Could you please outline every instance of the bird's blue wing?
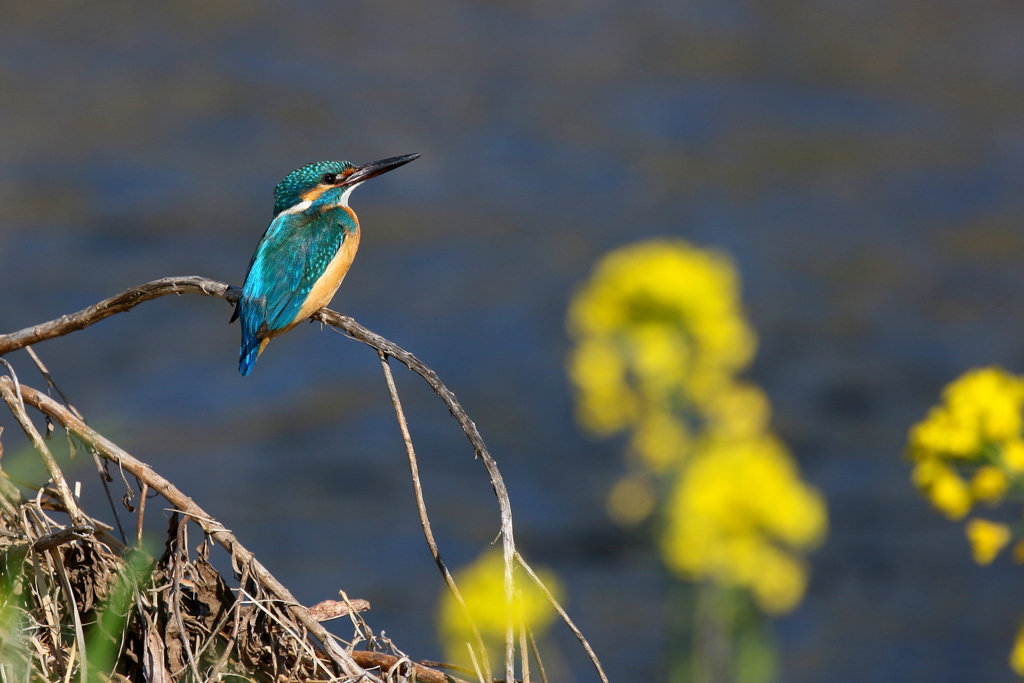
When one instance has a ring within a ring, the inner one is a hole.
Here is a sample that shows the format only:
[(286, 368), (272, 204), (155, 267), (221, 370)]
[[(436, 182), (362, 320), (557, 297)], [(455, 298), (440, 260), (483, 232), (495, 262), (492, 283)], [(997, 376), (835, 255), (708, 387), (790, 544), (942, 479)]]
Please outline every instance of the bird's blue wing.
[(242, 344), (240, 352), (240, 369), (243, 375), (248, 374), (258, 355), (261, 342), (275, 331), (282, 330), (291, 325), (314, 285), (339, 249), (344, 239), (344, 231), (327, 212), (311, 215), (304, 213), (283, 213), (274, 219), (259, 244), (250, 265), (239, 302), (237, 313), (242, 325)]

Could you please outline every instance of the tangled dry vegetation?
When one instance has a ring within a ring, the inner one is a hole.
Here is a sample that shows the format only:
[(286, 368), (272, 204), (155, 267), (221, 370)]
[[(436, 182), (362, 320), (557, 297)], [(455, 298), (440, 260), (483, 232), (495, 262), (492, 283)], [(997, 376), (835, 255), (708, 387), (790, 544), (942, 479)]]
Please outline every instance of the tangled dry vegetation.
[[(458, 670), (437, 662), (414, 662), (385, 637), (375, 635), (359, 615), (370, 605), (347, 597), (305, 608), (267, 571), (233, 534), (163, 477), (91, 428), (64, 395), (30, 345), (73, 332), (153, 298), (169, 294), (198, 293), (234, 302), (238, 292), (225, 284), (197, 277), (161, 279), (132, 289), (74, 314), (0, 337), (0, 360), (9, 374), (0, 377), (0, 395), (47, 468), (51, 480), (38, 490), (0, 470), (0, 683), (144, 681), (151, 683), (198, 683), (234, 679), (276, 683), (280, 681), (415, 681), (458, 683), (461, 679), (439, 669)], [(377, 350), (410, 462), (418, 510), (429, 549), (447, 585), (460, 604), (462, 598), (435, 544), (419, 482), (415, 454), (388, 361), (393, 357), (424, 378), (447, 405), (487, 469), (500, 506), (507, 597), (512, 595), (514, 562), (539, 581), (514, 547), (511, 511), (503, 481), (473, 422), (436, 375), (413, 355), (337, 313), (323, 309), (313, 318)], [(50, 451), (51, 436), (63, 432), (72, 453), (93, 458), (109, 497), (111, 481), (127, 490), (122, 504), (134, 516), (135, 530), (115, 529), (83, 511)], [(162, 553), (154, 558), (140, 546), (147, 499), (160, 495), (173, 511)], [(508, 621), (503, 679), (493, 678), (479, 634), (469, 650), (479, 654), (477, 670), (458, 673), (478, 681), (515, 680), (515, 625)], [(25, 347), (48, 387), (44, 393), (25, 384), (2, 355)], [(230, 555), (231, 577), (226, 579), (209, 561), (216, 545)], [(589, 645), (556, 602), (556, 608), (587, 650), (603, 682), (608, 682)], [(322, 621), (347, 619), (345, 639), (326, 631)], [(518, 654), (522, 672), (529, 672), (531, 655), (539, 665), (539, 652), (522, 649)], [(43, 415), (45, 437), (30, 417), (30, 410)]]

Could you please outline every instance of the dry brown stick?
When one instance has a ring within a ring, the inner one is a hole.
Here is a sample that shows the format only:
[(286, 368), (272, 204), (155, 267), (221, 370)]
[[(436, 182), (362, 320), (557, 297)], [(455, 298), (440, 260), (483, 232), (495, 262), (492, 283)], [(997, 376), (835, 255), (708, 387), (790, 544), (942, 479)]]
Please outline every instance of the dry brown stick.
[[(271, 594), (288, 605), (294, 615), (321, 643), (325, 652), (343, 674), (356, 677), (366, 674), (345, 651), (335, 644), (333, 638), (309, 613), (307, 609), (297, 602), (290, 592), (257, 561), (253, 554), (241, 545), (233, 534), (211, 518), (204, 510), (167, 480), (83, 423), (64, 406), (43, 393), (23, 385), (22, 393), (26, 402), (46, 414), (63, 427), (72, 431), (76, 436), (98, 452), (104, 458), (116, 463), (147, 484), (184, 513), (188, 515), (233, 556), (241, 566), (248, 566), (252, 573)], [(9, 377), (0, 377), (0, 391), (10, 391), (12, 382)], [(375, 676), (368, 679), (379, 683)]]
[[(384, 672), (400, 661), (400, 657), (380, 652), (374, 652), (363, 650), (356, 650), (351, 653), (354, 660), (365, 669), (378, 667)], [(468, 683), (461, 679), (450, 676), (421, 664), (414, 663), (416, 675), (415, 680), (427, 683)]]
[(520, 554), (516, 551), (516, 559), (520, 565), (537, 585), (577, 638), (590, 658), (597, 671), (602, 683), (608, 683), (607, 677), (599, 660), (584, 636), (576, 626), (562, 607), (534, 571)]
[(470, 643), (466, 641), (466, 645), (478, 682), (479, 683), (488, 683), (482, 673), (473, 649)]
[(529, 650), (527, 644), (525, 621), (523, 617), (522, 600), (522, 593), (520, 590), (517, 596), (520, 607), (519, 632), (520, 651), (521, 659), (521, 674), (523, 683), (530, 683), (529, 654)]
[(41, 436), (26, 413), (18, 395), (18, 388), (10, 377), (5, 376), (0, 387), (0, 391), (5, 401), (40, 456), (57, 490), (63, 504), (75, 526), (86, 524), (86, 519), (79, 508), (70, 489), (67, 484), (60, 469)]
[(387, 357), (383, 352), (378, 351), (384, 375), (407, 454), (414, 489), (416, 505), (424, 535), (431, 554), (450, 592), (456, 601), (464, 617), (471, 627), (477, 648), (481, 657), (486, 680), (491, 680), (491, 672), (485, 646), (478, 628), (449, 570), (442, 559), (434, 536), (426, 509), (418, 468), (418, 464), (407, 423)]
[(144, 519), (146, 500), (149, 488), (148, 484), (142, 481), (140, 489), (140, 498), (137, 516), (137, 547), (141, 548), (143, 540)]
[(531, 649), (534, 655), (534, 658), (538, 666), (538, 672), (541, 679), (541, 683), (548, 683), (548, 681), (545, 670), (536, 641), (533, 634), (532, 630), (527, 627), (526, 629)]
[[(169, 294), (198, 293), (230, 300), (227, 295), (229, 288), (227, 284), (196, 276), (186, 276), (161, 279), (132, 288), (122, 293), (75, 313), (9, 334), (0, 336), (0, 356), (28, 345), (74, 332), (113, 315), (126, 311), (143, 302)], [(237, 300), (237, 290), (234, 290), (234, 300)]]

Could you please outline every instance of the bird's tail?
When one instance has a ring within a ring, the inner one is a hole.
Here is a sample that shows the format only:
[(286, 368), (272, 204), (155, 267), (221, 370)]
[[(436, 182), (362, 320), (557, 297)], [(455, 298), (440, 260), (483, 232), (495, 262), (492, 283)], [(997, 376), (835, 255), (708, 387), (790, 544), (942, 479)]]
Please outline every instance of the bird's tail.
[(250, 374), (259, 356), (262, 352), (269, 340), (265, 337), (262, 341), (254, 343), (243, 343), (240, 352), (239, 369), (241, 376), (246, 376)]

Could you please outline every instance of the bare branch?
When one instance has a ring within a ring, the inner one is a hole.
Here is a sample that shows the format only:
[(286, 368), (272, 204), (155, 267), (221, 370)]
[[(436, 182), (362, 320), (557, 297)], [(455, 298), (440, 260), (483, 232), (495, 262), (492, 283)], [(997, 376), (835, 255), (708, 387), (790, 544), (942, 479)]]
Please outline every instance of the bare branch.
[(233, 302), (237, 300), (238, 290), (231, 290), (233, 296), (229, 298), (227, 284), (196, 276), (166, 278), (150, 282), (131, 289), (73, 314), (65, 315), (57, 319), (5, 335), (0, 335), (0, 356), (28, 345), (68, 334), (86, 327), (116, 314), (128, 311), (143, 302), (169, 294), (198, 293), (228, 300)]
[[(332, 637), (307, 609), (298, 603), (292, 594), (256, 560), (253, 554), (241, 545), (233, 534), (211, 518), (204, 510), (167, 480), (82, 422), (65, 407), (45, 394), (22, 384), (22, 393), (26, 403), (40, 410), (98, 452), (101, 457), (116, 463), (148, 485), (197, 523), (233, 556), (239, 565), (248, 566), (252, 573), (269, 592), (288, 606), (294, 615), (321, 643), (325, 651), (341, 672), (354, 677), (365, 675), (372, 681), (379, 681), (362, 670), (347, 652), (337, 646)], [(13, 392), (13, 382), (6, 376), (0, 378), (0, 393)]]

